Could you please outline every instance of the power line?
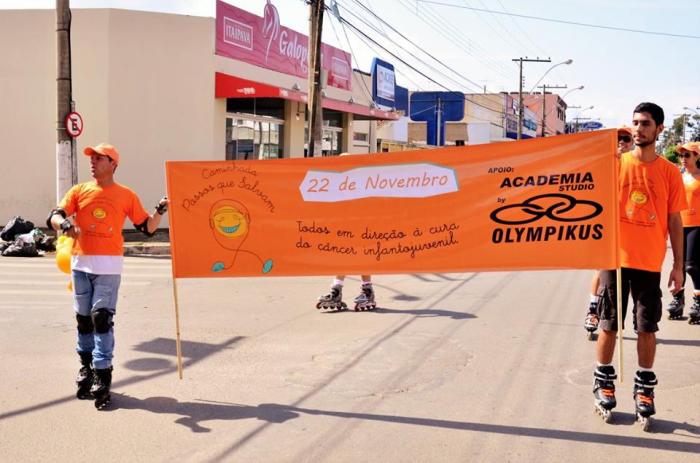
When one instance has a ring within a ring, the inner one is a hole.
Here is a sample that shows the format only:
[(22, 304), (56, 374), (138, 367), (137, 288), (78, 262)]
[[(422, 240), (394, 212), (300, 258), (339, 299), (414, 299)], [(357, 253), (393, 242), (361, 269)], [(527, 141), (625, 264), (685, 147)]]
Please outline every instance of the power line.
[[(355, 79), (361, 81), (363, 87), (368, 100), (376, 104), (376, 102), (374, 102), (372, 93), (367, 86), (364, 78), (361, 78), (355, 75), (355, 72), (352, 71), (352, 64), (350, 61), (349, 65), (351, 70), (351, 73)], [(351, 52), (351, 61), (354, 57), (356, 66), (359, 70), (360, 67), (357, 62), (357, 58), (354, 52), (346, 31), (342, 23), (343, 22), (338, 21), (344, 33), (347, 42)], [(331, 26), (336, 37), (340, 44), (340, 39), (337, 33), (332, 21), (330, 21)], [(330, 16), (333, 17), (333, 15)]]
[(700, 36), (662, 32), (644, 30), (601, 25), (564, 20), (527, 15), (503, 12), (477, 8), (431, 0), (415, 0), (418, 2), (469, 10), (487, 12), (494, 14), (507, 15), (527, 19), (585, 27), (637, 33), (651, 35), (655, 35), (681, 38), (700, 39)]
[[(509, 14), (509, 18), (513, 24), (517, 27), (533, 46), (543, 52), (543, 56), (550, 56), (551, 54), (546, 51), (541, 47), (536, 44), (527, 33), (513, 17)], [(502, 10), (506, 13), (510, 13), (506, 9), (501, 0), (497, 0)]]
[[(377, 19), (388, 27), (395, 33), (436, 62), (463, 79), (475, 87), (480, 88), (479, 84), (466, 77), (459, 74), (443, 62), (441, 61), (408, 38), (385, 20), (376, 15), (373, 11), (369, 10), (362, 4), (355, 0), (355, 2), (360, 4), (365, 10), (369, 12)], [(345, 6), (346, 11), (362, 21), (365, 25), (372, 26), (366, 22), (351, 10)], [(455, 80), (431, 67), (432, 70), (437, 72), (453, 82), (458, 83)], [(384, 34), (385, 37), (395, 43), (388, 35)], [(425, 65), (430, 67), (428, 64), (423, 62)]]
[[(460, 29), (453, 26), (450, 22), (428, 7), (424, 6), (424, 14), (419, 14), (411, 9), (408, 0), (399, 0), (402, 5), (410, 12), (416, 15), (422, 21), (449, 41), (453, 41), (461, 44), (461, 49), (467, 54), (482, 62), (496, 72), (505, 77), (510, 77), (511, 70), (505, 67), (502, 63), (491, 58), (485, 50), (477, 43), (463, 35)], [(483, 55), (483, 58), (478, 58), (472, 50), (476, 51)], [(446, 28), (450, 29), (451, 36), (446, 35)], [(428, 19), (434, 22), (429, 22)]]
[[(379, 45), (370, 38), (368, 39), (358, 34), (358, 38), (373, 51), (379, 55), (382, 53), (377, 50), (373, 45), (378, 45), (383, 51), (392, 54)], [(473, 101), (468, 98), (463, 93), (464, 97), (463, 100), (468, 101), (478, 106), (482, 107), (499, 115), (503, 117), (505, 114), (482, 105)], [(501, 127), (497, 124), (492, 121), (493, 120), (486, 119), (473, 115), (468, 117), (481, 121), (488, 122), (495, 125)], [(428, 79), (446, 89), (448, 88), (439, 83), (429, 78)], [(406, 65), (412, 69), (419, 74), (424, 75), (419, 71), (409, 65)], [(419, 84), (415, 87), (420, 89)]]
[[(448, 91), (452, 91), (451, 89), (432, 78), (403, 59), (373, 39), (347, 20), (345, 17), (340, 16), (340, 21), (350, 26), (353, 31), (370, 41), (398, 60), (406, 66), (412, 69), (426, 79)], [(500, 115), (502, 116), (506, 113), (501, 112), (480, 104), (466, 97), (465, 94), (464, 99), (471, 102), (476, 105)]]
[[(499, 20), (497, 16), (491, 14), (497, 26), (507, 34), (512, 40), (506, 40), (506, 35), (498, 31), (493, 27), (489, 21), (487, 21), (485, 16), (482, 16), (479, 11), (475, 12), (478, 17), (483, 18), (483, 22), (494, 32), (495, 36), (499, 37), (506, 45), (515, 49), (521, 48), (522, 41), (519, 41), (509, 30), (505, 28)], [(462, 0), (463, 4), (468, 7), (472, 7), (466, 0)], [(486, 7), (481, 0), (478, 0), (481, 5), (485, 8)]]

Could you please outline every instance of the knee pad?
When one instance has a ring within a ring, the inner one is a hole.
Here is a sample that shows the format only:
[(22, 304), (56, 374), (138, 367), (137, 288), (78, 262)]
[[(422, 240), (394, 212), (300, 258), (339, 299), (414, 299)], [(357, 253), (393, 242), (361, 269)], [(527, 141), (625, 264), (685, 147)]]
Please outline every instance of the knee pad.
[(98, 309), (92, 312), (92, 321), (94, 325), (96, 332), (102, 334), (107, 333), (113, 325), (112, 319), (113, 315), (106, 309)]
[(77, 329), (80, 334), (89, 334), (93, 332), (94, 328), (93, 321), (91, 316), (84, 316), (76, 313), (77, 325)]
[(685, 265), (685, 272), (692, 276), (698, 276), (700, 269), (695, 262), (686, 262)]

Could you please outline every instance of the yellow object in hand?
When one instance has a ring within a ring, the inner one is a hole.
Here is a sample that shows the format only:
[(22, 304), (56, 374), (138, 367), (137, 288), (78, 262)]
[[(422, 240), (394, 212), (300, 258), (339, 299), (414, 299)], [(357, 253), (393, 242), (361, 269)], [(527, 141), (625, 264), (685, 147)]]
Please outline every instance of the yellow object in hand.
[(71, 260), (74, 243), (74, 239), (62, 234), (58, 239), (56, 243), (56, 262), (58, 269), (67, 274), (71, 274)]

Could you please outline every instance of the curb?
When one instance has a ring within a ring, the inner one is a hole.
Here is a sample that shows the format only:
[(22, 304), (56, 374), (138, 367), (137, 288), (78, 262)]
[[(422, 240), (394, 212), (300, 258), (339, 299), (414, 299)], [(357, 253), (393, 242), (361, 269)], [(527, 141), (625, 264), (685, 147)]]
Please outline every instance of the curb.
[(170, 243), (125, 243), (124, 248), (124, 256), (171, 256)]

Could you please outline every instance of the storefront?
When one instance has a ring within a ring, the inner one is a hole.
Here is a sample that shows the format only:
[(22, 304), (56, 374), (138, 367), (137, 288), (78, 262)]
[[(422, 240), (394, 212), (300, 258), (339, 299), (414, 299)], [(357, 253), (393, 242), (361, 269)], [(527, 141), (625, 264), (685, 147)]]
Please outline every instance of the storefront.
[[(226, 98), (226, 159), (262, 159), (306, 156), (308, 134), (306, 80), (307, 76), (308, 40), (306, 36), (281, 25), (279, 14), (272, 3), (267, 4), (261, 17), (218, 0), (216, 24), (216, 98)], [(398, 116), (392, 111), (373, 107), (371, 96), (353, 90), (353, 82), (362, 77), (351, 68), (351, 55), (341, 50), (323, 43), (322, 47), (323, 127), (322, 152), (324, 156), (335, 155), (352, 150), (354, 140), (353, 121), (397, 120)]]

